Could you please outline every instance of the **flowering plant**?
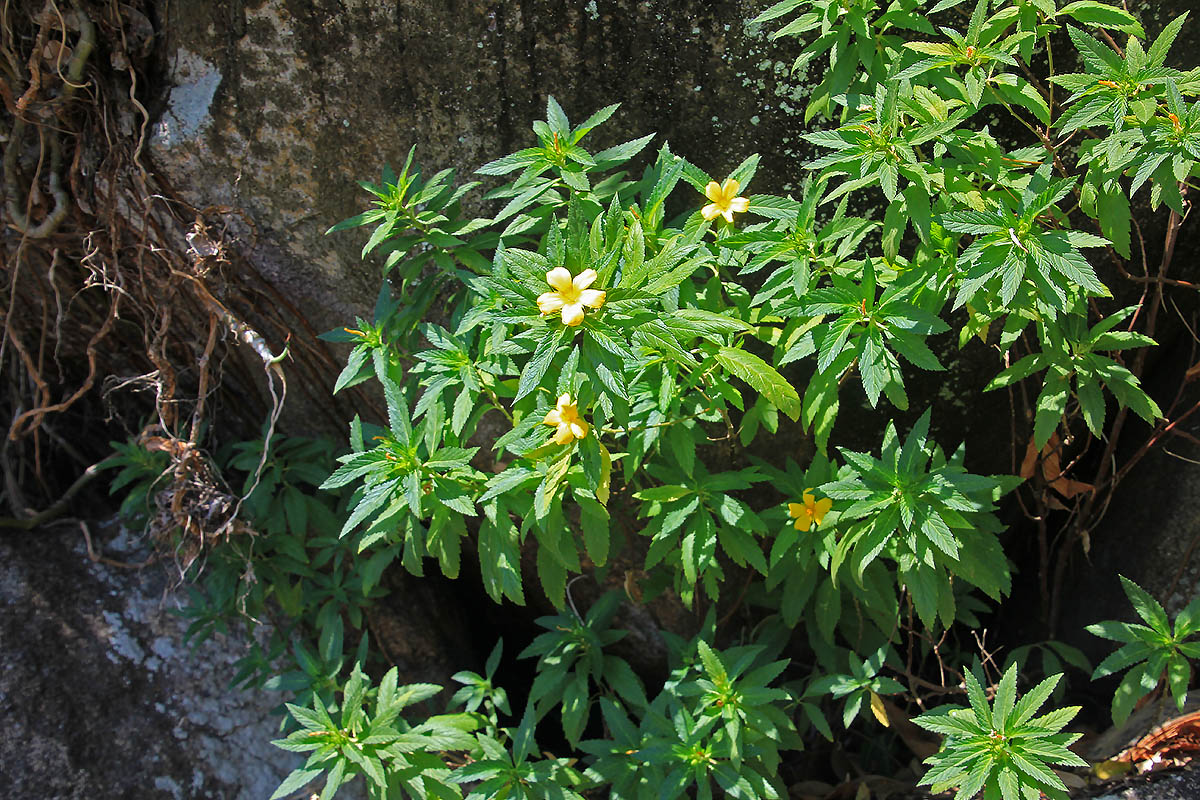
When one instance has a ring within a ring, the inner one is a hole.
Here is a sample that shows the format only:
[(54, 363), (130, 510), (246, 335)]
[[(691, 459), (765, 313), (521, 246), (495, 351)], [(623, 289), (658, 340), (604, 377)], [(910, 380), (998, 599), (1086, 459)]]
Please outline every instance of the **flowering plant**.
[[(804, 137), (820, 149), (797, 196), (750, 192), (760, 160), (750, 155), (719, 183), (697, 165), (644, 136), (591, 154), (580, 142), (618, 110), (610, 105), (574, 127), (554, 97), (533, 129), (538, 144), (484, 165), (483, 176), (519, 175), (483, 197), (503, 202), (491, 219), (462, 219), (449, 172), (425, 180), (411, 157), (399, 175), (386, 173), (374, 209), (335, 228), (375, 223), (366, 252), (395, 241), (382, 267), (397, 271), (404, 302), (381, 302), (375, 319), (330, 336), (354, 345), (336, 389), (374, 379), (386, 402), (386, 420), (352, 422), (349, 451), (324, 486), (353, 490), (340, 534), (418, 576), (432, 558), (450, 579), (469, 558), (493, 601), (554, 606), (526, 655), (539, 657), (529, 705), (515, 727), (466, 713), (445, 746), (469, 754), (457, 768), (426, 746), (424, 767), (388, 741), (371, 753), (399, 778), (360, 763), (354, 745), (327, 734), (385, 796), (475, 796), (576, 797), (590, 789), (632, 799), (719, 788), (732, 797), (784, 797), (781, 760), (811, 732), (831, 738), (830, 702), (843, 700), (842, 723), (850, 726), (865, 702), (885, 725), (901, 704), (924, 704), (923, 691), (965, 692), (975, 711), (920, 717), (919, 723), (948, 737), (927, 782), (1006, 799), (1060, 790), (1045, 764), (1069, 764), (1065, 714), (1032, 716), (1055, 686), (1045, 681), (1017, 703), (1015, 670), (1006, 671), (989, 709), (965, 649), (946, 655), (938, 646), (1012, 590), (999, 504), (1022, 480), (971, 473), (964, 449), (942, 450), (929, 409), (885, 425), (869, 452), (837, 444), (843, 402), (907, 413), (914, 370), (940, 372), (954, 349), (982, 337), (1002, 356), (991, 389), (1028, 383), (1031, 459), (1059, 433), (1103, 432), (1109, 405), (1155, 424), (1164, 413), (1115, 353), (1152, 344), (1148, 336), (1117, 328), (1132, 312), (1107, 310), (1109, 276), (1095, 253), (1129, 254), (1130, 192), (1149, 182), (1151, 204), (1172, 208), (1171, 231), (1181, 224), (1181, 193), (1194, 174), (1197, 76), (1164, 66), (1181, 19), (1143, 49), (1144, 30), (1127, 11), (1092, 0), (1019, 2), (894, 0), (891, 4), (782, 0), (757, 17), (758, 25), (790, 16), (776, 37), (813, 35), (797, 62), (829, 57), (830, 70), (812, 92), (808, 113), (837, 119)], [(581, 615), (571, 589), (582, 576), (622, 588), (631, 602), (669, 604), (706, 621), (669, 640), (669, 678), (648, 684), (615, 649), (625, 634), (610, 628), (623, 595), (609, 593)], [(1030, 81), (1034, 43), (1057, 32), (1076, 45), (1085, 72)], [(550, 716), (585, 760), (538, 755), (534, 735)], [(1001, 111), (1038, 135), (1028, 148), (1012, 144), (983, 122)], [(1049, 137), (1085, 129), (1089, 136), (1075, 161)], [(493, 664), (460, 699), (494, 697)], [(881, 219), (848, 213), (864, 197), (887, 201)], [(1128, 35), (1123, 56), (1080, 27)], [(303, 725), (326, 736), (322, 712), (292, 710)], [(1079, 492), (1078, 520), (1096, 520), (1086, 492)], [(341, 762), (324, 749), (308, 770)], [(438, 779), (412, 789), (421, 769)], [(1040, 520), (1054, 508), (1039, 493)], [(778, 441), (803, 443), (781, 455)]]

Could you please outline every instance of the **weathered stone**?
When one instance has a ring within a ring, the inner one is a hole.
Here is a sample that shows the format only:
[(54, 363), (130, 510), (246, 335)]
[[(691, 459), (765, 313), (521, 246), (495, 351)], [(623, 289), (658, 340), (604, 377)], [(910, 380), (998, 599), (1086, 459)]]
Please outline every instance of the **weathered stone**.
[[(192, 650), (181, 642), (187, 623), (171, 613), (183, 598), (167, 589), (167, 576), (162, 564), (139, 570), (119, 569), (89, 561), (80, 529), (72, 524), (0, 537), (0, 711), (6, 732), (0, 738), (0, 779), (13, 795), (42, 798), (238, 798), (260, 800), (269, 796), (289, 770), (298, 764), (297, 757), (272, 747), (281, 719), (270, 712), (283, 698), (273, 692), (245, 692), (229, 686), (235, 661), (246, 653), (247, 640), (219, 634)], [(101, 544), (111, 557), (136, 560), (144, 556), (124, 533), (117, 541)]]
[(362, 235), (323, 236), (328, 226), (361, 210), (367, 198), (354, 181), (376, 179), (384, 163), (400, 166), (411, 144), (428, 171), (456, 166), (465, 180), (472, 168), (531, 142), (530, 122), (544, 115), (545, 94), (554, 94), (576, 120), (616, 100), (624, 104), (615, 122), (595, 134), (606, 145), (654, 131), (694, 161), (720, 176), (767, 142), (762, 182), (779, 186), (800, 176), (794, 167), (783, 168), (794, 134), (789, 132), (800, 89), (786, 78), (787, 66), (758, 31), (748, 31), (742, 21), (754, 13), (752, 4), (599, 0), (585, 4), (442, 2), (201, 2), (160, 3), (167, 81), (149, 150), (156, 168), (195, 206), (224, 205), (246, 210), (261, 232), (258, 266), (322, 329), (341, 325), (369, 308), (378, 287), (378, 273), (359, 259)]

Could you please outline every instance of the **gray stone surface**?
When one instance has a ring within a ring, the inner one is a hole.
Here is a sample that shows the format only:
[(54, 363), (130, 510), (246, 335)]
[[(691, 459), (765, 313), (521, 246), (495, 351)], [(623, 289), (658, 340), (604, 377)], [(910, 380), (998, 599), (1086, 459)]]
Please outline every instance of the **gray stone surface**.
[(1106, 788), (1099, 794), (1090, 793), (1079, 797), (1087, 797), (1096, 800), (1195, 800), (1200, 797), (1200, 771), (1190, 765), (1184, 769), (1161, 774), (1153, 774), (1132, 778), (1122, 782), (1119, 788)]
[[(181, 643), (185, 622), (170, 612), (180, 597), (167, 590), (167, 577), (161, 564), (137, 572), (90, 562), (76, 522), (42, 530), (0, 535), (0, 714), (5, 730), (0, 739), (0, 782), (9, 796), (50, 800), (54, 798), (217, 798), (265, 800), (295, 763), (296, 757), (271, 746), (280, 718), (270, 713), (281, 697), (267, 692), (246, 693), (229, 687), (233, 662), (245, 652), (246, 640), (220, 634), (193, 650)], [(141, 560), (125, 537), (102, 545), (111, 558)], [(106, 539), (102, 530), (92, 526), (96, 540)]]
[(529, 125), (544, 116), (545, 95), (554, 93), (572, 119), (580, 120), (605, 104), (623, 102), (622, 110), (595, 135), (600, 147), (652, 132), (700, 165), (722, 176), (766, 143), (760, 190), (772, 179), (779, 187), (800, 177), (788, 164), (797, 141), (795, 116), (804, 106), (802, 79), (788, 76), (790, 47), (771, 45), (761, 31), (743, 25), (761, 6), (752, 2), (597, 0), (581, 3), (391, 0), (216, 2), (205, 0), (159, 0), (160, 51), (166, 71), (154, 101), (158, 121), (148, 148), (155, 169), (196, 207), (217, 204), (245, 210), (259, 228), (255, 264), (323, 330), (370, 309), (379, 274), (358, 258), (363, 236), (323, 236), (328, 226), (361, 210), (367, 198), (354, 181), (377, 179), (385, 162), (399, 167), (412, 144), (427, 171), (456, 166), (464, 180), (475, 167), (534, 141)]

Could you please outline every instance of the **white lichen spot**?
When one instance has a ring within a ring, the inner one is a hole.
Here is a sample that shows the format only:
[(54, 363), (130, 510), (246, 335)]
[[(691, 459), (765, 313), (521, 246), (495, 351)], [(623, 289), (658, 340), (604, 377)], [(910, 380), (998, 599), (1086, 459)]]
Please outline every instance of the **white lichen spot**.
[(754, 115), (749, 120), (752, 125), (758, 125), (761, 121), (759, 116)]
[(157, 776), (154, 780), (154, 787), (161, 792), (169, 793), (171, 797), (177, 800), (181, 800), (184, 796), (182, 788), (175, 780), (167, 776)]
[(197, 137), (212, 121), (210, 108), (223, 76), (216, 67), (199, 56), (180, 47), (170, 70), (170, 77), (174, 84), (168, 98), (168, 106), (155, 128), (153, 136), (155, 144), (170, 148)]
[(145, 652), (136, 640), (131, 635), (125, 625), (122, 616), (114, 612), (104, 611), (102, 615), (108, 627), (107, 637), (111, 645), (112, 652), (106, 654), (110, 661), (114, 663), (120, 663), (113, 653), (140, 665), (144, 661), (146, 656)]
[(599, 19), (599, 13), (596, 0), (590, 0), (585, 6), (585, 11), (591, 20), (595, 21)]

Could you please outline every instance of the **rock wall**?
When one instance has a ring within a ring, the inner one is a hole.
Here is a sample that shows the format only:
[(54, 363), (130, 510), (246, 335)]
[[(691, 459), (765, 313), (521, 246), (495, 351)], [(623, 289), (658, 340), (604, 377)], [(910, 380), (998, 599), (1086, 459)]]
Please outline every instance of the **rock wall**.
[[(247, 211), (261, 233), (253, 259), (322, 330), (338, 326), (369, 309), (378, 287), (378, 271), (360, 261), (361, 235), (322, 235), (330, 225), (361, 210), (367, 198), (354, 181), (376, 179), (384, 163), (400, 166), (411, 144), (428, 171), (457, 166), (464, 181), (474, 167), (531, 142), (530, 122), (544, 116), (545, 94), (554, 94), (574, 120), (610, 103), (624, 103), (614, 124), (596, 133), (606, 146), (651, 131), (715, 174), (724, 174), (763, 142), (788, 142), (792, 118), (773, 114), (800, 108), (780, 53), (742, 23), (758, 6), (748, 2), (593, 0), (578, 3), (399, 0), (223, 2), (164, 0), (159, 5), (164, 75), (149, 152), (156, 170), (196, 206), (225, 205)], [(797, 178), (781, 168), (767, 168), (778, 184)], [(786, 153), (767, 151), (769, 167), (779, 167)]]
[[(281, 720), (271, 710), (285, 699), (275, 692), (245, 692), (230, 686), (234, 662), (247, 652), (248, 642), (236, 636), (217, 635), (193, 650), (181, 641), (188, 622), (173, 614), (183, 599), (170, 590), (163, 564), (136, 571), (89, 561), (79, 523), (66, 524), (0, 537), (0, 713), (6, 729), (0, 739), (0, 780), (14, 796), (33, 798), (139, 798), (153, 799), (214, 798), (264, 800), (299, 762), (298, 757), (271, 746)], [(92, 526), (97, 548), (115, 560), (141, 561), (145, 555), (129, 535), (106, 536), (101, 527)]]

